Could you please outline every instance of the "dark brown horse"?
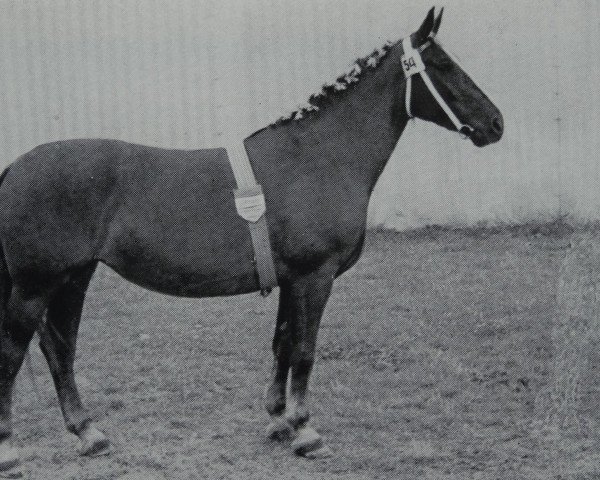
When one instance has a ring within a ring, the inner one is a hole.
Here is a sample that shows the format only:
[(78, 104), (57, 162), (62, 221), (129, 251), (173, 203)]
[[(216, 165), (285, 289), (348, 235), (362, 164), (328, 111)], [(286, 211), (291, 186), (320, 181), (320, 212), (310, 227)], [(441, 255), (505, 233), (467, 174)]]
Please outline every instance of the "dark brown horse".
[[(96, 429), (82, 405), (75, 383), (73, 368), (77, 333), (86, 290), (98, 262), (103, 262), (129, 281), (156, 291), (179, 296), (198, 297), (242, 294), (259, 290), (248, 225), (236, 212), (233, 193), (234, 178), (224, 149), (168, 150), (110, 140), (68, 140), (42, 145), (21, 156), (2, 174), (0, 190), (0, 468), (18, 468), (18, 454), (11, 440), (11, 390), (34, 332), (39, 331), (42, 349), (50, 367), (67, 428), (82, 440), (81, 454), (103, 454), (109, 449), (106, 437)], [(309, 457), (330, 453), (315, 430), (308, 426), (307, 386), (313, 364), (319, 323), (335, 278), (350, 268), (360, 256), (364, 240), (369, 196), (409, 119), (407, 108), (414, 116), (463, 133), (478, 147), (500, 140), (503, 128), (501, 113), (434, 39), (441, 20), (432, 10), (408, 42), (390, 43), (354, 64), (353, 69), (312, 97), (305, 107), (244, 139), (257, 179), (265, 191), (268, 224), (280, 293), (279, 308), (273, 342), (274, 364), (266, 396), (266, 408), (272, 419), (267, 433), (274, 439), (293, 434), (293, 451)], [(407, 44), (420, 50), (427, 74), (445, 105), (441, 105), (420, 75), (414, 75), (409, 90), (403, 68)], [(452, 121), (448, 108), (462, 124)], [(286, 399), (288, 372), (290, 376), (289, 395)]]

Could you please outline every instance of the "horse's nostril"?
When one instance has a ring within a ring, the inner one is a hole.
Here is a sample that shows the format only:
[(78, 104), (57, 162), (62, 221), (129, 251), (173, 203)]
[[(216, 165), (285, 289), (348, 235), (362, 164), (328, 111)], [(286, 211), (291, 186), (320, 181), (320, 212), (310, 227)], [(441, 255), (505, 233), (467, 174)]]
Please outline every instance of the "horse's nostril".
[(499, 134), (503, 133), (503, 122), (501, 117), (495, 117), (492, 121), (492, 128), (495, 133)]

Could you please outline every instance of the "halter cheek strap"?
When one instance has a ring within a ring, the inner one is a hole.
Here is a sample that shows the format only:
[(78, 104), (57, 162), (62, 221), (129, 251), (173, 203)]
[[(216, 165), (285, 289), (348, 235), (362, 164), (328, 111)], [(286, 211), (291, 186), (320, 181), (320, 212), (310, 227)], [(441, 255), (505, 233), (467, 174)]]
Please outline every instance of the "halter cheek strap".
[(407, 37), (402, 40), (403, 53), (401, 61), (406, 80), (406, 92), (405, 101), (406, 111), (409, 118), (414, 118), (411, 109), (412, 87), (412, 77), (417, 74), (420, 75), (429, 91), (454, 125), (457, 131), (466, 137), (474, 129), (470, 126), (462, 123), (457, 117), (435, 87), (426, 71), (426, 67), (421, 57), (420, 53), (430, 45), (430, 40), (417, 49), (413, 48), (410, 37)]

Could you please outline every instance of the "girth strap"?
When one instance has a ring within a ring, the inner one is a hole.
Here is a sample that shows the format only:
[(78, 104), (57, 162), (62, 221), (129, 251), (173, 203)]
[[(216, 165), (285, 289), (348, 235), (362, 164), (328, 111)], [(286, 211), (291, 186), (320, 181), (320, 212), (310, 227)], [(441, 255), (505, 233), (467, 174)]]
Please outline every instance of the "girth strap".
[(266, 219), (266, 204), (262, 188), (256, 181), (243, 141), (233, 142), (227, 148), (228, 156), (238, 188), (233, 193), (238, 214), (248, 222), (255, 256), (255, 266), (258, 276), (261, 295), (265, 296), (269, 294), (273, 287), (277, 286), (277, 280)]

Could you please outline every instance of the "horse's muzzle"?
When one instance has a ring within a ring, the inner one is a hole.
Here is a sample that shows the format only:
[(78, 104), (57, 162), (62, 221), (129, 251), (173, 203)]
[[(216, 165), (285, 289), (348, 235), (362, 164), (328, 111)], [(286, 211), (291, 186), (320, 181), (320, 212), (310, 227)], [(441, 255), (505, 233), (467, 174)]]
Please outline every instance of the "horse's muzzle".
[(504, 130), (504, 124), (502, 115), (499, 113), (492, 118), (487, 128), (471, 128), (470, 132), (465, 132), (461, 129), (461, 134), (470, 139), (475, 146), (482, 147), (498, 142), (502, 138)]

